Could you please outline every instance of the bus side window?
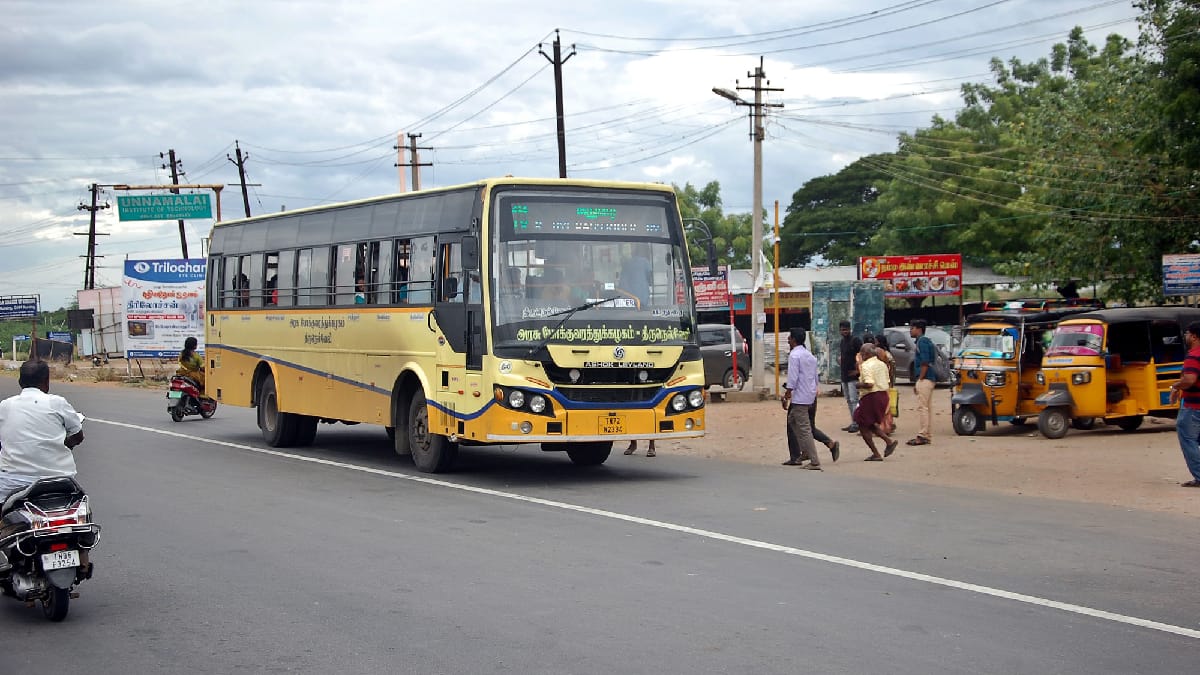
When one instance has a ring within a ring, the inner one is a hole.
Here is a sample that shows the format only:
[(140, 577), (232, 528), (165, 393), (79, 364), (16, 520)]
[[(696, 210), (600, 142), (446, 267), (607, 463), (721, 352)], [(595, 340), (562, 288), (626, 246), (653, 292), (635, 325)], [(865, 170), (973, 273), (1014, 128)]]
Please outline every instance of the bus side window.
[(279, 252), (270, 252), (266, 254), (265, 279), (263, 286), (263, 306), (269, 306), (278, 305), (278, 288), (279, 256)]
[(411, 240), (411, 253), (408, 282), (408, 302), (412, 304), (428, 304), (433, 302), (433, 289), (435, 265), (435, 249), (433, 237), (421, 237)]
[(237, 306), (237, 295), (238, 285), (237, 281), (238, 267), (238, 261), (236, 257), (225, 257), (224, 266), (224, 278), (222, 282), (221, 295), (221, 307), (226, 308), (232, 308)]
[(312, 269), (313, 249), (302, 249), (297, 252), (296, 277), (296, 284), (297, 306), (309, 306), (314, 304), (312, 292)]
[(365, 245), (366, 250), (365, 254), (364, 285), (365, 300), (366, 304), (377, 304), (380, 268), (380, 242), (371, 242)]
[(266, 293), (264, 287), (264, 254), (257, 253), (246, 257), (249, 264), (249, 271), (245, 270), (248, 282), (246, 292), (247, 306), (254, 307), (264, 307), (266, 299)]
[(393, 241), (392, 280), (392, 304), (407, 304), (409, 300), (409, 293), (408, 284), (411, 261), (411, 242), (405, 239)]
[(337, 262), (335, 256), (337, 247), (319, 247), (313, 249), (310, 278), (312, 288), (310, 295), (312, 305), (327, 305), (334, 304), (333, 288), (332, 284), (336, 270)]
[(296, 284), (296, 251), (283, 251), (279, 257), (279, 261), (276, 286), (273, 290), (273, 296), (279, 306), (292, 306), (294, 302), (294, 291)]

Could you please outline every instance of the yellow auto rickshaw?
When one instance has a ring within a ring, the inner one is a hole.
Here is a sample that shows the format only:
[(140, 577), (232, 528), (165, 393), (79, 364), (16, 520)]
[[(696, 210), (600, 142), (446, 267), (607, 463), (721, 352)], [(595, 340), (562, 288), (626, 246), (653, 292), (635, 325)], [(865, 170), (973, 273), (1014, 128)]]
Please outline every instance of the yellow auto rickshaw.
[(1046, 345), (1055, 326), (1065, 318), (1085, 312), (1088, 308), (1078, 307), (1043, 311), (1029, 311), (1018, 309), (982, 312), (968, 317), (961, 346), (955, 356), (955, 390), (952, 396), (952, 426), (957, 434), (969, 436), (985, 428), (988, 419), (994, 426), (1003, 421), (1022, 426), (1027, 420), (1038, 416), (1042, 408), (1034, 402), (1047, 388), (1037, 379)]
[(1046, 352), (1037, 381), (1047, 388), (1034, 402), (1044, 407), (1038, 417), (1039, 431), (1048, 438), (1060, 438), (1066, 434), (1071, 419), (1099, 418), (1126, 431), (1138, 429), (1145, 416), (1175, 418), (1178, 407), (1170, 403), (1170, 386), (1179, 379), (1186, 350), (1183, 333), (1189, 323), (1200, 320), (1200, 310), (1187, 307), (1149, 307), (1099, 310), (1075, 315), (1058, 323)]

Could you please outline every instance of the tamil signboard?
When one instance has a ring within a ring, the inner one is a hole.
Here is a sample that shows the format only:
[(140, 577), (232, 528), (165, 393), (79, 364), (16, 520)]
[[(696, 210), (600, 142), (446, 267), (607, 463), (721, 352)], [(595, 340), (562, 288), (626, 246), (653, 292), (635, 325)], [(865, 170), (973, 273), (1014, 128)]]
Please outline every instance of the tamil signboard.
[(1200, 294), (1200, 254), (1165, 254), (1162, 258), (1164, 296), (1180, 295), (1193, 295)]
[(708, 311), (729, 308), (729, 298), (728, 273), (727, 269), (721, 269), (714, 275), (706, 268), (692, 268), (692, 278), (697, 311)]
[(175, 220), (212, 218), (212, 210), (209, 194), (158, 194), (154, 195), (117, 196), (119, 221)]
[(39, 296), (0, 296), (0, 319), (31, 319), (37, 317), (39, 309)]
[(155, 358), (174, 357), (179, 354), (187, 337), (196, 337), (203, 349), (205, 271), (206, 261), (202, 259), (161, 259), (157, 260), (125, 260), (122, 294), (124, 306), (124, 343), (127, 358)]
[(926, 255), (859, 257), (859, 280), (878, 280), (884, 283), (884, 297), (961, 296), (962, 276), (961, 254), (934, 254)]

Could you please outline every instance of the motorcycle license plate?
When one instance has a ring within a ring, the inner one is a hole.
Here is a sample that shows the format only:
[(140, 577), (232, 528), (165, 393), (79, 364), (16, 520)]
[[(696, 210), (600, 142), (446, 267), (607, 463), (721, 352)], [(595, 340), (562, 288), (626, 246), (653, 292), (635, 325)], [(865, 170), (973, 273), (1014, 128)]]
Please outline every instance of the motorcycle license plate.
[(604, 434), (622, 434), (626, 433), (625, 416), (617, 415), (607, 415), (600, 418), (599, 423), (599, 433)]
[(177, 399), (182, 398), (183, 392), (178, 390), (172, 390), (167, 392), (167, 397), (173, 399)]
[(79, 552), (76, 550), (62, 550), (41, 555), (43, 569), (48, 571), (66, 568), (78, 567), (80, 563)]

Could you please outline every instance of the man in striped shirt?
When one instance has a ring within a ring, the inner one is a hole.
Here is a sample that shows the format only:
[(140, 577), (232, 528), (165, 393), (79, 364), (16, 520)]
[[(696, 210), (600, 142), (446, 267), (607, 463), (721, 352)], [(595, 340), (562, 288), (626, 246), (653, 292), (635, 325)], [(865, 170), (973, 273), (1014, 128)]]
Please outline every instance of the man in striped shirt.
[(1178, 401), (1180, 405), (1176, 424), (1178, 437), (1185, 462), (1192, 476), (1192, 480), (1181, 484), (1185, 487), (1200, 487), (1200, 322), (1193, 322), (1187, 326), (1184, 336), (1188, 351), (1186, 355), (1180, 380), (1171, 386), (1170, 402), (1174, 403)]

